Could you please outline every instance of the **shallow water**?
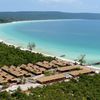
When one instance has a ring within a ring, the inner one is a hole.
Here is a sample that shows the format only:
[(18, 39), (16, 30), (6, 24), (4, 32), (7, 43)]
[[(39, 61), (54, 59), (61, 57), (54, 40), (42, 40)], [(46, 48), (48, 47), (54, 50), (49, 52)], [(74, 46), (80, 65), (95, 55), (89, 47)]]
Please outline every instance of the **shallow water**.
[(86, 59), (88, 63), (100, 61), (100, 20), (57, 20), (53, 21), (40, 21), (22, 22), (18, 23), (2, 24), (0, 26), (0, 39), (2, 39), (9, 42), (17, 45), (21, 45), (25, 47), (26, 47), (29, 42), (33, 42), (35, 43), (37, 47), (36, 50), (46, 53), (51, 54), (57, 56), (66, 55), (66, 58), (71, 59), (75, 59), (82, 54), (84, 54), (86, 55)]

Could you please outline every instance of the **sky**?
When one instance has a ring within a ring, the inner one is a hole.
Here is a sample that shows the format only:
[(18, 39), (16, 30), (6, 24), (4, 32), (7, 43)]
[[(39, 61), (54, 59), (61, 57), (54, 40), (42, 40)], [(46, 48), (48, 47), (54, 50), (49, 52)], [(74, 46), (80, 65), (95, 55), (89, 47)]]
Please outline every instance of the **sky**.
[(83, 12), (96, 13), (100, 13), (100, 0), (0, 0), (0, 12), (7, 11), (55, 11), (70, 12)]

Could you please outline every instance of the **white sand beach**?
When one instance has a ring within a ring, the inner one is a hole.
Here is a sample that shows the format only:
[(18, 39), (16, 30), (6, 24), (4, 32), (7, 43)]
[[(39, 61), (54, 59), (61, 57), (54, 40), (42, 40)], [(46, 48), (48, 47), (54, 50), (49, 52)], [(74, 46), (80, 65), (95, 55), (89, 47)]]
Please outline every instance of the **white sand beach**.
[[(56, 55), (56, 58), (66, 61), (74, 63), (77, 62), (69, 59), (68, 59), (60, 57), (57, 57)], [(0, 42), (3, 42), (8, 45), (15, 45), (13, 46), (17, 47), (20, 45), (16, 45), (5, 41), (1, 39), (0, 38)], [(34, 50), (32, 52), (38, 53), (42, 53), (44, 56), (48, 56), (55, 57), (55, 56), (49, 54), (41, 52), (38, 52)], [(21, 48), (21, 50), (29, 50), (26, 48)]]
[[(56, 56), (57, 60), (58, 59), (70, 62), (75, 63), (76, 61), (69, 59), (64, 58)], [(95, 71), (99, 71), (100, 73), (100, 68), (93, 66), (85, 66)], [(1, 39), (0, 38), (0, 42), (3, 42), (8, 45), (15, 45), (13, 46), (17, 47), (20, 45), (16, 45), (8, 42)], [(44, 54), (42, 55), (47, 56), (55, 57), (55, 56), (45, 53), (41, 52), (36, 52), (38, 51), (34, 50), (32, 52)], [(21, 48), (21, 50), (29, 50), (26, 48)], [(78, 61), (77, 63), (79, 63)]]
[[(40, 53), (41, 53), (46, 56), (56, 57), (56, 58), (70, 62), (74, 62), (72, 63), (76, 62), (76, 61), (69, 59), (67, 59), (63, 57), (57, 56), (52, 55), (54, 54), (50, 54), (47, 52), (43, 52), (40, 50), (35, 49), (31, 52)], [(59, 19), (55, 20), (36, 20), (30, 21), (32, 20), (28, 21), (19, 21), (8, 23), (4, 23), (5, 25), (8, 24), (12, 24), (21, 23), (34, 22), (41, 22), (54, 21), (63, 21)], [(13, 46), (18, 47), (22, 45), (20, 44), (17, 45), (17, 43), (15, 44), (11, 42), (9, 43), (8, 41), (1, 38), (0, 37), (0, 42), (3, 42), (7, 44), (8, 45), (15, 45)], [(93, 66), (87, 66), (96, 70), (100, 70), (100, 68)], [(26, 48), (22, 47), (21, 50), (29, 50)], [(72, 20), (72, 19), (71, 18), (71, 20)], [(69, 20), (68, 19), (68, 21), (69, 21)], [(74, 55), (73, 54), (73, 56), (74, 56)]]

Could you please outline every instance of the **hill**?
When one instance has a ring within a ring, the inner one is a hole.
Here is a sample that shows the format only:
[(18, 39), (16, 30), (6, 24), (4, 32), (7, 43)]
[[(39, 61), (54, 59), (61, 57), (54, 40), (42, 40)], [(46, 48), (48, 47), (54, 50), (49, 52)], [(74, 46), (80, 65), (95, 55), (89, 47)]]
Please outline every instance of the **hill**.
[(55, 19), (93, 19), (97, 20), (100, 19), (100, 14), (98, 13), (69, 13), (63, 12), (49, 11), (48, 12), (44, 11), (45, 12), (41, 11), (34, 11), (32, 12), (0, 12), (0, 17), (1, 21), (0, 22), (3, 20), (5, 20), (9, 22), (10, 21), (14, 21), (29, 20), (40, 20)]

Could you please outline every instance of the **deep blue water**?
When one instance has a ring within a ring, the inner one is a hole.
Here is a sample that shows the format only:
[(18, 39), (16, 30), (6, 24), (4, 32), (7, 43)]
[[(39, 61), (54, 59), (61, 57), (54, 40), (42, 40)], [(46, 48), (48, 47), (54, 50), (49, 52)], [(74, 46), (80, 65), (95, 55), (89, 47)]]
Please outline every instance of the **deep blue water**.
[(68, 58), (71, 59), (75, 59), (82, 54), (86, 54), (86, 58), (88, 62), (96, 62), (100, 61), (100, 20), (61, 20), (57, 21), (43, 21), (33, 22), (35, 21), (29, 22), (16, 23), (4, 24), (0, 25), (0, 37), (6, 40), (7, 41), (12, 42), (15, 44), (19, 44), (25, 46), (30, 42), (35, 42), (37, 47), (36, 49), (42, 52), (55, 55), (55, 56), (59, 56), (65, 54), (67, 59)]

